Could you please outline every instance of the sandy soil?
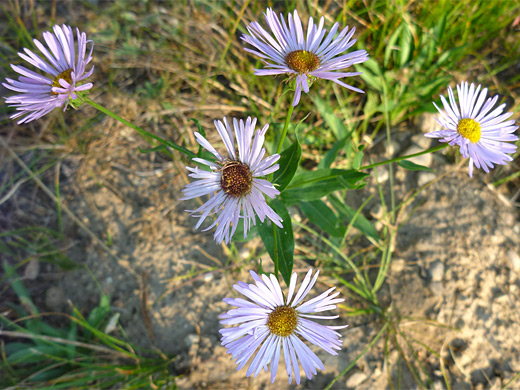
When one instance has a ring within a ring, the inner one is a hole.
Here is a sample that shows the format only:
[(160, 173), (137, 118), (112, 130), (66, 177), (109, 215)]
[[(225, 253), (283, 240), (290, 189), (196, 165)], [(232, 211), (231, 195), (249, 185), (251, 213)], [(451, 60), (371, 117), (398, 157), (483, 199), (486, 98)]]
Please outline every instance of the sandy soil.
[[(186, 182), (182, 166), (154, 154), (139, 154), (136, 146), (147, 146), (127, 129), (106, 121), (105, 140), (90, 145), (94, 152), (62, 162), (62, 195), (65, 203), (94, 234), (109, 243), (109, 253), (69, 219), (65, 219), (65, 231), (71, 247), (66, 251), (73, 261), (88, 266), (105, 293), (109, 294), (114, 312), (120, 313), (120, 321), (132, 342), (147, 349), (156, 349), (179, 356), (172, 372), (180, 375), (178, 383), (181, 388), (223, 388), (274, 389), (289, 388), (282, 365), (276, 385), (270, 385), (268, 374), (262, 373), (256, 378), (244, 378), (245, 371), (236, 372), (234, 363), (219, 344), (218, 315), (229, 308), (221, 299), (234, 293), (231, 285), (237, 280), (249, 281), (247, 270), (258, 265), (254, 247), (262, 244), (255, 240), (229, 253), (213, 243), (212, 232), (202, 233), (193, 231), (194, 222), (183, 209), (195, 207), (196, 202), (179, 202), (180, 190)], [(520, 299), (520, 224), (518, 210), (513, 208), (505, 196), (483, 182), (483, 174), (470, 179), (464, 166), (447, 165), (445, 157), (438, 153), (427, 163), (446, 176), (423, 191), (414, 202), (415, 209), (399, 232), (392, 267), (381, 297), (391, 306), (403, 335), (411, 340), (420, 362), (433, 380), (427, 387), (438, 389), (444, 388), (443, 369), (454, 388), (500, 388), (520, 370)], [(335, 389), (408, 388), (416, 387), (411, 374), (395, 348), (385, 357), (382, 339), (357, 363), (356, 367), (334, 385)], [(350, 323), (351, 327), (344, 331), (344, 348), (337, 357), (318, 351), (327, 368), (311, 382), (304, 380), (301, 388), (322, 389), (359, 354), (379, 331), (381, 324), (371, 318), (350, 319), (343, 316), (337, 323)], [(42, 295), (49, 311), (67, 311), (67, 299), (86, 312), (96, 306), (100, 290), (88, 272), (78, 270), (60, 273)], [(397, 191), (403, 193), (431, 180), (435, 174), (397, 171)], [(377, 189), (373, 182), (352, 198), (363, 199)], [(325, 290), (334, 280), (324, 278), (315, 292)], [(367, 216), (373, 218), (378, 212), (375, 202)], [(309, 266), (302, 261), (295, 265), (302, 272)], [(420, 342), (435, 352), (431, 354)], [(234, 261), (227, 260), (230, 253)]]

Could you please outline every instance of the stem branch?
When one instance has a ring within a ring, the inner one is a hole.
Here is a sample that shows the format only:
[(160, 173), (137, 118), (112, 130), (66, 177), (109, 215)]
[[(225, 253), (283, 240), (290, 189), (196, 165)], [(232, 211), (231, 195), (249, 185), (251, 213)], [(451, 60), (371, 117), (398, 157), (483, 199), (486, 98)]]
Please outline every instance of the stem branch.
[(411, 158), (425, 154), (435, 152), (449, 146), (448, 142), (442, 144), (435, 147), (424, 151), (409, 155), (403, 156), (398, 157), (380, 162), (364, 166), (360, 168), (359, 169), (359, 170), (368, 169), (387, 164)]
[(114, 113), (85, 96), (81, 98), (84, 102), (90, 105), (100, 111), (137, 131), (143, 138), (149, 142), (148, 138), (152, 138), (162, 144), (185, 154), (191, 158), (196, 157), (196, 155), (187, 149), (170, 141), (164, 139), (137, 126)]
[(286, 119), (284, 125), (277, 149), (276, 154), (280, 154), (288, 129), (288, 126), (290, 122), (294, 108), (295, 107), (291, 104), (289, 109), (287, 113)]

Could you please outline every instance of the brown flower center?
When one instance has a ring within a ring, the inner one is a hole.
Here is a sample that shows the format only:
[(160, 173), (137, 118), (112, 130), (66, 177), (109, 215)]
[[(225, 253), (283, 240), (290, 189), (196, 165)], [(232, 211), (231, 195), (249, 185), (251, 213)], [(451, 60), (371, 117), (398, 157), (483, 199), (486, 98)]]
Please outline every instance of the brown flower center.
[[(59, 82), (60, 79), (63, 79), (70, 84), (71, 82), (72, 84), (72, 79), (71, 75), (72, 69), (67, 69), (55, 77), (55, 78), (52, 84), (52, 87), (62, 88), (61, 84)], [(54, 95), (58, 95), (58, 93), (54, 92), (51, 93)]]
[(226, 161), (221, 170), (221, 181), (220, 181), (222, 190), (227, 194), (234, 197), (239, 197), (250, 192), (252, 183), (252, 175), (248, 166), (237, 161)]
[(320, 61), (317, 55), (311, 52), (303, 50), (297, 50), (293, 51), (286, 55), (285, 60), (288, 67), (297, 72), (301, 73), (305, 73), (313, 71), (317, 69), (320, 63)]
[(293, 333), (297, 326), (298, 322), (297, 314), (295, 309), (289, 306), (278, 306), (269, 314), (267, 322), (267, 326), (272, 333), (278, 336), (285, 337), (289, 336)]
[(477, 143), (481, 137), (481, 127), (479, 123), (473, 119), (465, 118), (460, 120), (457, 126), (457, 130), (459, 134), (473, 143)]

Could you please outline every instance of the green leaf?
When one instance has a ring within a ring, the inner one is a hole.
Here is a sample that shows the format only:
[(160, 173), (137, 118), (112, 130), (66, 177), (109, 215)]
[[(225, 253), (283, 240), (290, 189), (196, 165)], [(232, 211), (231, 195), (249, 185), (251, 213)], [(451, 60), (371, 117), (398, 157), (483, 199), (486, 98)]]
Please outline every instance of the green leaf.
[(438, 43), (441, 41), (443, 37), (445, 29), (447, 17), (447, 15), (443, 13), (440, 17), (438, 21), (433, 30), (434, 34)]
[(350, 137), (350, 133), (348, 135), (336, 142), (330, 150), (328, 150), (324, 157), (320, 162), (318, 165), (319, 168), (329, 168), (336, 158), (338, 154), (345, 145), (347, 141)]
[(288, 286), (289, 286), (293, 265), (294, 245), (294, 240), (291, 219), (289, 214), (284, 204), (278, 200), (274, 200), (269, 204), (274, 210), (283, 220), (283, 228), (280, 228), (273, 224), (267, 217), (263, 223), (258, 224), (258, 230), (266, 249), (275, 264), (275, 269), (279, 270)]
[(371, 58), (362, 64), (364, 65), (356, 64), (355, 66), (355, 70), (362, 73), (360, 76), (368, 85), (379, 92), (383, 92), (383, 87), (381, 79), (382, 74), (381, 69), (376, 61)]
[(357, 169), (359, 169), (361, 166), (363, 161), (364, 155), (363, 151), (359, 150), (355, 155), (352, 164), (352, 168)]
[(399, 62), (401, 69), (405, 66), (409, 60), (413, 52), (414, 45), (412, 33), (410, 24), (404, 23), (402, 26), (399, 42), (400, 49), (399, 54)]
[(247, 242), (254, 238), (258, 236), (258, 232), (257, 227), (256, 225), (251, 227), (247, 234), (246, 238), (244, 238), (244, 224), (239, 222), (236, 230), (231, 239), (231, 241), (236, 242)]
[(206, 134), (204, 129), (198, 120), (194, 118), (190, 118), (190, 120), (194, 122), (197, 127), (199, 133), (204, 137), (206, 137)]
[[(367, 220), (360, 211), (357, 216), (353, 224), (353, 226), (359, 230), (363, 234), (368, 237), (379, 239), (379, 236), (377, 231), (370, 221)], [(334, 196), (329, 196), (328, 198), (331, 203), (336, 210), (345, 221), (349, 223), (352, 221), (357, 212), (357, 211), (351, 208), (343, 202)]]
[[(206, 134), (205, 131), (202, 126), (198, 120), (194, 118), (190, 118), (190, 120), (194, 122), (197, 127), (197, 131), (205, 138), (206, 138)], [(199, 145), (199, 148), (197, 152), (196, 157), (201, 158), (203, 158), (202, 155), (205, 150), (203, 149), (201, 145)], [(215, 158), (213, 157), (215, 156), (211, 155), (212, 158)]]
[(334, 109), (329, 103), (324, 100), (320, 99), (318, 96), (313, 99), (317, 109), (323, 118), (325, 122), (332, 131), (338, 140), (339, 139), (348, 138), (351, 133), (343, 121), (338, 115), (334, 113)]
[(278, 184), (278, 188), (281, 192), (289, 185), (294, 176), (299, 165), (302, 150), (297, 138), (295, 142), (288, 148), (283, 151), (280, 156), (279, 164), (279, 168), (274, 174), (274, 183)]
[(100, 302), (98, 306), (92, 310), (88, 317), (88, 322), (93, 328), (99, 329), (101, 324), (105, 318), (110, 312), (110, 304), (108, 295), (103, 294), (101, 297)]
[(436, 78), (415, 89), (414, 92), (417, 95), (424, 98), (429, 97), (437, 93), (438, 90), (443, 86), (448, 84), (451, 78), (450, 76), (440, 76)]
[(31, 314), (37, 314), (39, 313), (36, 307), (32, 301), (30, 296), (26, 288), (21, 280), (17, 274), (14, 267), (10, 266), (5, 260), (3, 265), (6, 278), (8, 282), (17, 295), (21, 305)]
[(328, 169), (320, 169), (313, 171), (306, 171), (296, 174), (291, 183), (281, 194), (281, 196), (286, 204), (290, 205), (300, 201), (307, 201), (320, 199), (334, 191), (344, 189), (358, 189), (363, 187), (366, 183), (359, 181), (369, 175), (355, 170)]
[(402, 27), (402, 25), (399, 25), (391, 36), (386, 45), (383, 64), (385, 68), (387, 68), (393, 51), (397, 50), (396, 43), (400, 35)]
[[(70, 368), (66, 366), (62, 367), (50, 368), (48, 367), (44, 370), (39, 371), (30, 377), (28, 381), (32, 383), (44, 383), (49, 380), (58, 378), (63, 375), (70, 373)], [(56, 385), (54, 385), (50, 388), (57, 389)], [(70, 383), (65, 385), (70, 389)], [(87, 380), (83, 379), (85, 382)]]
[(7, 361), (11, 364), (25, 364), (36, 363), (48, 360), (49, 356), (46, 355), (57, 356), (65, 356), (66, 352), (66, 349), (57, 345), (29, 345), (26, 347), (18, 350), (12, 353), (7, 357)]
[(145, 154), (153, 152), (158, 152), (168, 148), (166, 147), (168, 146), (160, 144), (162, 145), (147, 149), (144, 149), (140, 147), (138, 147), (139, 152)]
[(322, 231), (327, 233), (332, 236), (341, 238), (345, 235), (346, 228), (334, 212), (321, 200), (314, 200), (316, 201), (300, 202), (298, 205), (303, 214), (314, 224), (318, 226)]
[(416, 164), (408, 160), (402, 160), (398, 162), (399, 166), (408, 170), (413, 171), (426, 171), (433, 172), (433, 170), (432, 169), (422, 165)]

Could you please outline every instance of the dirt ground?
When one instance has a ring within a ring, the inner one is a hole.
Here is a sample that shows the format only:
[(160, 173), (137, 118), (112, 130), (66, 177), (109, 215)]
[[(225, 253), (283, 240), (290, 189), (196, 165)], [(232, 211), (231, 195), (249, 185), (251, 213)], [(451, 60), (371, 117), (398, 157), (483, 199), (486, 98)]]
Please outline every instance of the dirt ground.
[[(182, 163), (171, 162), (157, 154), (140, 154), (136, 147), (147, 145), (128, 129), (107, 119), (99, 125), (103, 141), (90, 143), (92, 153), (68, 157), (60, 164), (62, 201), (108, 247), (108, 251), (68, 217), (64, 218), (68, 255), (74, 262), (88, 266), (103, 291), (110, 296), (112, 309), (120, 315), (120, 322), (132, 343), (148, 349), (156, 349), (179, 356), (172, 371), (179, 376), (178, 385), (184, 389), (288, 389), (284, 367), (280, 364), (277, 381), (273, 386), (267, 373), (262, 373), (256, 378), (244, 378), (245, 370), (236, 372), (234, 363), (219, 342), (218, 315), (229, 308), (221, 299), (233, 295), (232, 285), (238, 280), (249, 281), (248, 269), (256, 268), (259, 260), (254, 249), (262, 243), (256, 239), (232, 252), (215, 244), (211, 232), (194, 231), (195, 221), (183, 210), (195, 207), (197, 202), (179, 202), (180, 191), (186, 181)], [(448, 164), (444, 155), (437, 154), (422, 163), (430, 164), (437, 173), (397, 171), (397, 192), (402, 194), (441, 175), (445, 176), (424, 190), (414, 202), (414, 211), (400, 229), (390, 273), (382, 293), (393, 309), (401, 330), (414, 344), (418, 359), (433, 380), (427, 387), (444, 389), (443, 370), (450, 379), (453, 389), (499, 389), (520, 371), (520, 221), (518, 211), (505, 194), (484, 183), (485, 176), (479, 173), (471, 180), (467, 174), (467, 165)], [(413, 377), (394, 348), (386, 357), (381, 339), (333, 389), (416, 388)], [(84, 312), (94, 307), (99, 299), (99, 288), (91, 275), (83, 270), (54, 273), (42, 269), (34, 284), (46, 287), (38, 295), (47, 311), (68, 311), (68, 299)], [(342, 315), (337, 324), (349, 323), (351, 327), (344, 331), (344, 348), (337, 357), (317, 350), (327, 369), (309, 381), (303, 380), (301, 388), (321, 389), (358, 356), (380, 329), (380, 323), (364, 317), (352, 319)], [(44, 194), (22, 191), (16, 202), (46, 202)], [(361, 199), (376, 192), (377, 187), (373, 181), (354, 196)], [(334, 280), (324, 278), (314, 292), (325, 290)], [(375, 220), (379, 211), (375, 201), (366, 216)], [(297, 261), (294, 268), (302, 273), (310, 266), (303, 261)], [(39, 216), (33, 217), (51, 225), (55, 223), (49, 216)], [(424, 143), (422, 134), (416, 134), (411, 140)], [(378, 179), (386, 186), (387, 178), (382, 174)], [(396, 153), (408, 153), (411, 144)]]
[[(237, 244), (237, 248), (215, 245), (212, 232), (194, 231), (196, 221), (184, 211), (198, 206), (198, 200), (179, 202), (182, 187), (188, 182), (183, 163), (157, 153), (141, 154), (137, 148), (150, 146), (133, 131), (103, 116), (90, 129), (71, 139), (60, 163), (41, 178), (51, 190), (58, 176), (62, 204), (73, 212), (79, 223), (64, 214), (63, 221), (65, 236), (59, 249), (82, 268), (68, 272), (46, 263), (30, 262), (21, 272), (36, 304), (42, 312), (70, 312), (70, 302), (86, 314), (99, 303), (100, 289), (110, 297), (110, 303), (130, 341), (146, 350), (158, 350), (178, 357), (172, 369), (180, 389), (290, 389), (298, 386), (287, 384), (285, 368), (280, 362), (276, 384), (270, 384), (270, 375), (261, 372), (257, 378), (245, 378), (245, 369), (237, 373), (235, 363), (220, 344), (218, 315), (230, 308), (221, 299), (235, 294), (232, 285), (239, 280), (251, 282), (248, 270), (258, 268), (261, 240)], [(417, 163), (433, 167), (435, 173), (405, 171), (396, 167), (396, 192), (399, 198), (443, 174), (443, 178), (424, 189), (409, 208), (410, 214), (398, 234), (390, 273), (381, 292), (381, 301), (387, 302), (399, 323), (399, 342), (410, 356), (404, 337), (412, 343), (424, 371), (433, 379), (424, 386), (437, 390), (446, 388), (444, 375), (449, 379), (452, 389), (502, 389), (520, 370), (520, 216), (517, 189), (493, 188), (490, 177), (478, 170), (472, 180), (467, 174), (467, 163), (455, 164), (444, 153), (422, 156)], [(132, 89), (153, 72), (167, 70), (168, 77), (187, 70), (205, 76), (210, 62), (217, 62), (226, 43), (228, 26), (222, 27), (194, 7), (191, 15), (163, 12), (165, 26), (179, 25), (190, 34), (190, 52), (179, 51), (184, 68), (171, 61), (172, 51), (154, 51), (154, 56), (133, 57), (123, 53), (113, 61), (113, 41), (100, 35), (96, 47), (96, 89), (102, 92), (112, 82), (114, 96), (101, 95), (99, 101), (136, 124), (153, 123), (153, 132), (177, 142), (175, 128), (196, 130), (189, 117), (198, 117), (208, 134), (213, 128), (210, 120), (248, 111), (248, 85), (238, 76), (238, 84), (220, 77), (209, 81), (220, 93), (200, 102), (201, 83), (182, 76), (168, 92), (172, 108), (165, 109), (158, 102), (143, 109), (126, 94), (117, 95), (117, 89)], [(333, 389), (417, 389), (413, 376), (395, 348), (385, 353), (384, 337), (360, 359), (352, 370), (334, 384)], [(372, 317), (349, 318), (342, 312), (335, 324), (350, 324), (343, 332), (343, 348), (337, 357), (314, 348), (327, 369), (310, 380), (302, 379), (301, 389), (323, 389), (367, 347), (383, 325)], [(0, 228), (11, 230), (26, 226), (58, 227), (55, 203), (30, 180), (22, 183), (0, 207)], [(45, 150), (58, 147), (49, 141), (48, 123), (58, 123), (43, 119), (37, 125), (19, 126), (9, 121), (1, 135), (27, 164)], [(417, 130), (396, 132), (392, 146), (395, 156), (413, 153), (436, 144)], [(351, 207), (359, 206), (370, 194), (375, 196), (363, 214), (381, 228), (376, 178), (372, 177), (365, 189), (349, 193)], [(74, 10), (78, 2), (71, 1), (61, 16), (63, 22), (76, 12), (76, 19), (95, 20), (91, 29), (102, 31), (112, 27), (112, 20), (91, 10), (84, 15)], [(0, 184), (22, 171), (20, 167), (0, 145)], [(334, 285), (345, 295), (345, 290), (332, 278), (323, 277), (310, 295), (314, 295)], [(381, 143), (367, 151), (374, 160), (382, 159), (385, 150)], [(65, 113), (65, 121), (75, 114), (91, 118), (96, 114), (90, 107), (81, 107), (79, 113)], [(381, 185), (388, 186), (387, 169), (376, 169)], [(304, 272), (311, 266), (303, 260), (295, 261), (295, 271)], [(260, 98), (254, 101), (267, 113), (275, 108)], [(432, 131), (432, 117), (426, 117), (422, 128)], [(115, 80), (105, 78), (111, 68), (118, 69)], [(229, 51), (243, 52), (238, 38)], [(271, 261), (263, 254), (264, 270)], [(519, 378), (508, 388), (520, 388)], [(163, 115), (170, 117), (173, 123), (164, 123)], [(304, 218), (292, 208), (295, 218)], [(306, 234), (296, 229), (296, 238)], [(35, 151), (26, 146), (39, 144)]]

